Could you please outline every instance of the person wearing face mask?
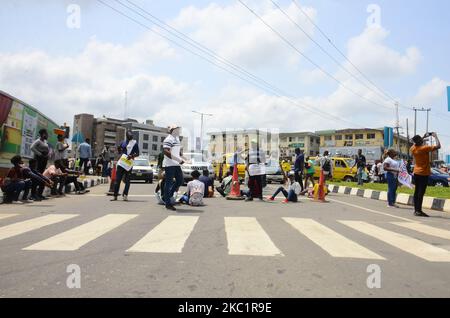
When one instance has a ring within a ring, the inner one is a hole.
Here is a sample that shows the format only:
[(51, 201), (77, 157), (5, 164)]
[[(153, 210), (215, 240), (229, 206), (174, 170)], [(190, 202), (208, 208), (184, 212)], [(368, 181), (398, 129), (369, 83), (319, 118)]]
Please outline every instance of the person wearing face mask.
[(118, 194), (120, 189), (120, 185), (123, 179), (125, 181), (125, 187), (122, 195), (124, 201), (128, 201), (128, 195), (130, 187), (130, 176), (132, 169), (134, 159), (139, 156), (140, 151), (137, 143), (134, 139), (131, 131), (127, 131), (126, 136), (126, 140), (122, 142), (118, 148), (122, 156), (117, 165), (116, 172), (116, 176), (113, 201), (117, 201)]
[(165, 171), (165, 192), (164, 196), (165, 204), (166, 209), (176, 211), (176, 209), (170, 200), (173, 196), (176, 191), (183, 183), (183, 175), (181, 167), (185, 162), (185, 160), (181, 155), (181, 143), (179, 138), (181, 134), (181, 128), (177, 125), (172, 125), (168, 127), (169, 135), (165, 139), (163, 143), (164, 157), (163, 163), (163, 167)]

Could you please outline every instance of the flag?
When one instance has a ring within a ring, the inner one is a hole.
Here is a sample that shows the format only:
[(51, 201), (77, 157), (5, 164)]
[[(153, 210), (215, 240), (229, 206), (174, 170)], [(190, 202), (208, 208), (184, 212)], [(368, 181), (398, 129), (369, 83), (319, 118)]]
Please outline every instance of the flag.
[(398, 181), (403, 185), (411, 189), (413, 189), (412, 180), (412, 176), (408, 173), (406, 165), (406, 161), (402, 160), (398, 177)]

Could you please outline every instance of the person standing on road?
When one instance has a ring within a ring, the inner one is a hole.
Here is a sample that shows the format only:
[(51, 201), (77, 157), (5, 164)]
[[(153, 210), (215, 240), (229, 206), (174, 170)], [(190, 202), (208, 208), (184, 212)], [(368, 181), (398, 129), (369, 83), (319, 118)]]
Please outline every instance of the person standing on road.
[[(414, 170), (414, 176), (413, 176), (415, 185), (414, 200), (415, 211), (414, 216), (425, 217), (429, 216), (422, 211), (423, 198), (425, 194), (428, 184), (428, 180), (431, 173), (430, 153), (441, 148), (441, 144), (438, 138), (436, 132), (431, 134), (427, 134), (423, 137), (418, 135), (414, 136), (412, 140), (414, 143), (410, 150), (414, 158), (415, 163)], [(431, 136), (436, 139), (436, 146), (425, 145), (425, 139)]]
[(263, 201), (263, 182), (265, 174), (265, 156), (264, 152), (259, 149), (257, 140), (253, 140), (251, 143), (251, 150), (249, 150), (246, 160), (246, 170), (248, 174), (248, 189), (249, 187), (248, 196), (246, 201), (253, 201), (254, 198), (257, 198)]
[(80, 167), (79, 165), (80, 170), (84, 168), (84, 174), (87, 175), (89, 174), (89, 166), (88, 162), (92, 156), (92, 149), (90, 143), (90, 139), (87, 138), (84, 142), (80, 144), (79, 148), (80, 162)]
[(304, 190), (301, 192), (306, 192), (308, 188), (308, 181), (311, 181), (312, 185), (313, 188), (315, 184), (314, 179), (315, 170), (314, 167), (314, 162), (309, 158), (311, 157), (307, 157), (305, 163), (306, 174), (305, 177)]
[(398, 174), (400, 171), (400, 166), (399, 162), (394, 159), (397, 157), (397, 152), (393, 149), (388, 149), (386, 158), (383, 163), (383, 167), (386, 174), (386, 178), (388, 185), (388, 207), (393, 208), (399, 208), (396, 204), (396, 194), (398, 186)]
[(185, 162), (181, 155), (181, 143), (179, 138), (181, 134), (181, 128), (177, 125), (171, 125), (169, 128), (169, 135), (165, 139), (163, 143), (164, 154), (163, 167), (165, 171), (165, 192), (164, 197), (166, 210), (176, 211), (176, 209), (171, 201), (171, 199), (176, 191), (183, 183), (183, 173), (181, 167)]
[(46, 129), (41, 129), (39, 132), (39, 138), (31, 145), (30, 150), (34, 153), (34, 157), (37, 161), (37, 171), (42, 174), (45, 170), (46, 169), (50, 151), (49, 146), (47, 141), (48, 137), (48, 133)]
[(301, 187), (301, 188), (302, 193), (304, 189), (303, 182), (303, 173), (305, 165), (305, 158), (303, 152), (298, 148), (295, 149), (296, 158), (294, 164), (294, 169), (295, 181), (299, 183)]
[(352, 170), (356, 165), (357, 169), (357, 171), (356, 178), (357, 176), (358, 185), (361, 186), (364, 184), (363, 175), (365, 173), (366, 163), (366, 158), (362, 153), (362, 149), (359, 149), (358, 151), (358, 155), (356, 156), (354, 166), (353, 164)]
[[(130, 176), (133, 166), (133, 160), (139, 156), (140, 152), (139, 147), (137, 143), (134, 139), (131, 131), (127, 131), (126, 136), (126, 140), (122, 142), (118, 148), (120, 154), (122, 155), (117, 165), (116, 172), (116, 177), (114, 191), (114, 196), (113, 201), (117, 201), (118, 196), (122, 180), (124, 180), (125, 184), (124, 190), (122, 195), (124, 201), (128, 201), (128, 197), (130, 186)], [(127, 167), (122, 166), (120, 162), (126, 161)]]
[(325, 151), (322, 157), (319, 158), (320, 168), (323, 173), (325, 180), (327, 179), (331, 179), (333, 174), (333, 165), (332, 161), (329, 157), (329, 152), (327, 151)]

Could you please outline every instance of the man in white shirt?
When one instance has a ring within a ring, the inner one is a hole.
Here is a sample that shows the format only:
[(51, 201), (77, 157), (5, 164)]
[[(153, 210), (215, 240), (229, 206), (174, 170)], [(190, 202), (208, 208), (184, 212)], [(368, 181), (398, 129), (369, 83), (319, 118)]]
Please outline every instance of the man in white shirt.
[[(183, 183), (183, 174), (181, 166), (185, 161), (181, 155), (181, 143), (179, 138), (181, 134), (181, 128), (177, 125), (170, 125), (169, 128), (169, 135), (165, 139), (163, 143), (164, 157), (163, 163), (163, 167), (165, 172), (165, 194), (164, 196), (166, 209), (176, 211), (176, 209), (173, 205), (170, 200), (173, 196), (176, 191)], [(174, 183), (174, 177), (176, 181)]]

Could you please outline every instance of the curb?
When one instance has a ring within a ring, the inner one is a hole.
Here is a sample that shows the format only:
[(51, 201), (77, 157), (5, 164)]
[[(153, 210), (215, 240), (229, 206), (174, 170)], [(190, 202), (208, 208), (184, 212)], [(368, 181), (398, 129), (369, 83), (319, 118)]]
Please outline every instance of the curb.
[[(331, 184), (328, 185), (330, 193), (336, 193), (341, 194), (352, 195), (376, 200), (385, 201), (387, 202), (387, 192), (368, 189), (362, 189), (343, 186), (338, 186)], [(450, 212), (450, 199), (443, 199), (425, 196), (423, 202), (423, 207), (427, 209), (434, 210), (442, 212)], [(398, 193), (396, 202), (403, 205), (414, 206), (414, 199), (412, 195), (402, 193)]]
[[(105, 184), (109, 183), (107, 178), (99, 177), (98, 178), (88, 179), (90, 180), (85, 180), (82, 182), (85, 188), (90, 188), (94, 187), (98, 185)], [(70, 193), (75, 192), (75, 187), (73, 183), (70, 184), (65, 186), (64, 192), (66, 193)], [(50, 195), (51, 189), (50, 189), (46, 187), (43, 194), (46, 196)], [(3, 193), (4, 192), (0, 191), (0, 204), (4, 203), (3, 202)], [(20, 198), (22, 195), (21, 193)]]

